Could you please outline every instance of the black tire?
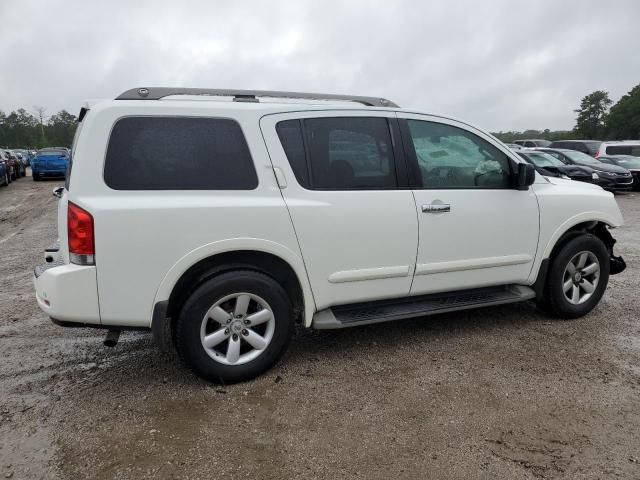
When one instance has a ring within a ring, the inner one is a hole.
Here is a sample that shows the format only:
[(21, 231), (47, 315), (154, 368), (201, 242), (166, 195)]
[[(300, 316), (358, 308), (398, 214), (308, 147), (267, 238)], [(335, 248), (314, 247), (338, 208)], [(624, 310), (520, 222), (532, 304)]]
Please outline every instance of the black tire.
[[(200, 285), (189, 297), (182, 307), (176, 323), (176, 348), (181, 359), (195, 374), (206, 380), (217, 383), (233, 383), (254, 378), (273, 366), (285, 351), (294, 332), (294, 316), (291, 303), (284, 289), (272, 278), (261, 273), (249, 270), (237, 270), (218, 275)], [(271, 341), (258, 357), (246, 363), (237, 365), (225, 365), (215, 360), (207, 354), (201, 340), (201, 327), (205, 314), (216, 302), (225, 297), (240, 292), (256, 295), (268, 303), (273, 313), (275, 327)]]
[(8, 186), (9, 184), (9, 178), (7, 173), (5, 171), (5, 173), (2, 178), (2, 186)]
[[(567, 319), (574, 319), (588, 314), (599, 302), (607, 286), (610, 269), (609, 255), (606, 246), (598, 237), (590, 234), (584, 234), (570, 240), (556, 253), (552, 260), (546, 281), (543, 305), (547, 311), (560, 318)], [(574, 256), (582, 251), (593, 253), (598, 261), (600, 270), (598, 282), (591, 296), (581, 304), (573, 304), (565, 296), (563, 286), (565, 270)]]
[(40, 179), (40, 178), (39, 174), (35, 173), (32, 173), (33, 182), (34, 181), (39, 181)]

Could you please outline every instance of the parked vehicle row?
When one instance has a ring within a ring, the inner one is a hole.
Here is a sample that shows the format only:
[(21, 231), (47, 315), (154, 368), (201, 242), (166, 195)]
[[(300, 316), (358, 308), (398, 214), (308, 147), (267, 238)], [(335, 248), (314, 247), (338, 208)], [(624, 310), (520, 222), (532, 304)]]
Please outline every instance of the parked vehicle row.
[(640, 157), (640, 140), (609, 141), (589, 140), (559, 140), (551, 142), (547, 140), (539, 139), (526, 139), (522, 140), (518, 140), (506, 145), (515, 150), (519, 148), (548, 148), (572, 150), (578, 151), (596, 158), (603, 156), (631, 156)]
[[(538, 172), (546, 176), (562, 176), (572, 179), (596, 184), (609, 191), (640, 190), (640, 141), (618, 141), (604, 142), (593, 140), (563, 140), (551, 142), (532, 139), (530, 140), (519, 140), (506, 145), (517, 153), (528, 162), (533, 164)], [(544, 147), (543, 142), (549, 143)], [(566, 168), (571, 166), (580, 168)]]
[(0, 149), (0, 186), (6, 186), (20, 178), (25, 177), (27, 172), (27, 167), (31, 167), (33, 180), (38, 181), (45, 177), (52, 177), (65, 178), (67, 169), (70, 159), (70, 149), (63, 147), (49, 147), (38, 150), (37, 152), (24, 149), (8, 149), (4, 148)]
[(28, 157), (24, 156), (21, 151), (6, 149), (0, 149), (0, 186), (6, 186), (20, 178), (26, 176), (26, 170), (28, 166)]

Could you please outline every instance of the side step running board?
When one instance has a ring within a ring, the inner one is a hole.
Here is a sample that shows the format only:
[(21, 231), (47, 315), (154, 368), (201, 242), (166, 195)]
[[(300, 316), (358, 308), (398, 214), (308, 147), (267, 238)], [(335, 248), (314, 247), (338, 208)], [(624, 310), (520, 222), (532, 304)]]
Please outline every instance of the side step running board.
[(535, 291), (527, 286), (514, 285), (490, 287), (427, 295), (338, 306), (323, 310), (313, 316), (312, 327), (316, 329), (336, 329), (423, 316), (487, 306), (492, 306), (529, 300), (535, 297)]

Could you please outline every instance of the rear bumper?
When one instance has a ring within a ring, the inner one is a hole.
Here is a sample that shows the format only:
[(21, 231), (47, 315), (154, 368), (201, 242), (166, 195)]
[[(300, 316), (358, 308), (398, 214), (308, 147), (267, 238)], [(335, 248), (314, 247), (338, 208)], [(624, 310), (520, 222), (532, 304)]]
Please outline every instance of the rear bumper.
[(33, 279), (37, 301), (40, 308), (49, 316), (59, 321), (100, 325), (100, 319), (97, 290), (96, 270), (94, 266), (83, 266), (72, 264), (61, 264), (60, 259), (56, 261), (37, 266), (34, 270)]
[(32, 168), (32, 174), (39, 175), (39, 176), (64, 177), (66, 174), (66, 169), (64, 170), (57, 170), (39, 169), (33, 170)]

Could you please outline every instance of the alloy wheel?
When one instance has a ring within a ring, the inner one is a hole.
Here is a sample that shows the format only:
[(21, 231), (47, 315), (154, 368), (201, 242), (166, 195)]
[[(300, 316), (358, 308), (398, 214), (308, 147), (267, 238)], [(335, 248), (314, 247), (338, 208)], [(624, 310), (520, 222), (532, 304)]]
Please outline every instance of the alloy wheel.
[(563, 282), (562, 287), (565, 298), (570, 303), (576, 305), (582, 304), (588, 300), (596, 289), (600, 276), (600, 264), (595, 254), (590, 251), (581, 251), (572, 257), (565, 269), (563, 276)]
[(272, 340), (275, 329), (275, 320), (273, 311), (267, 302), (259, 296), (248, 293), (235, 293), (226, 296), (215, 302), (209, 309), (202, 320), (200, 335), (202, 345), (207, 354), (214, 360), (225, 365), (240, 365), (254, 360), (264, 352)]

